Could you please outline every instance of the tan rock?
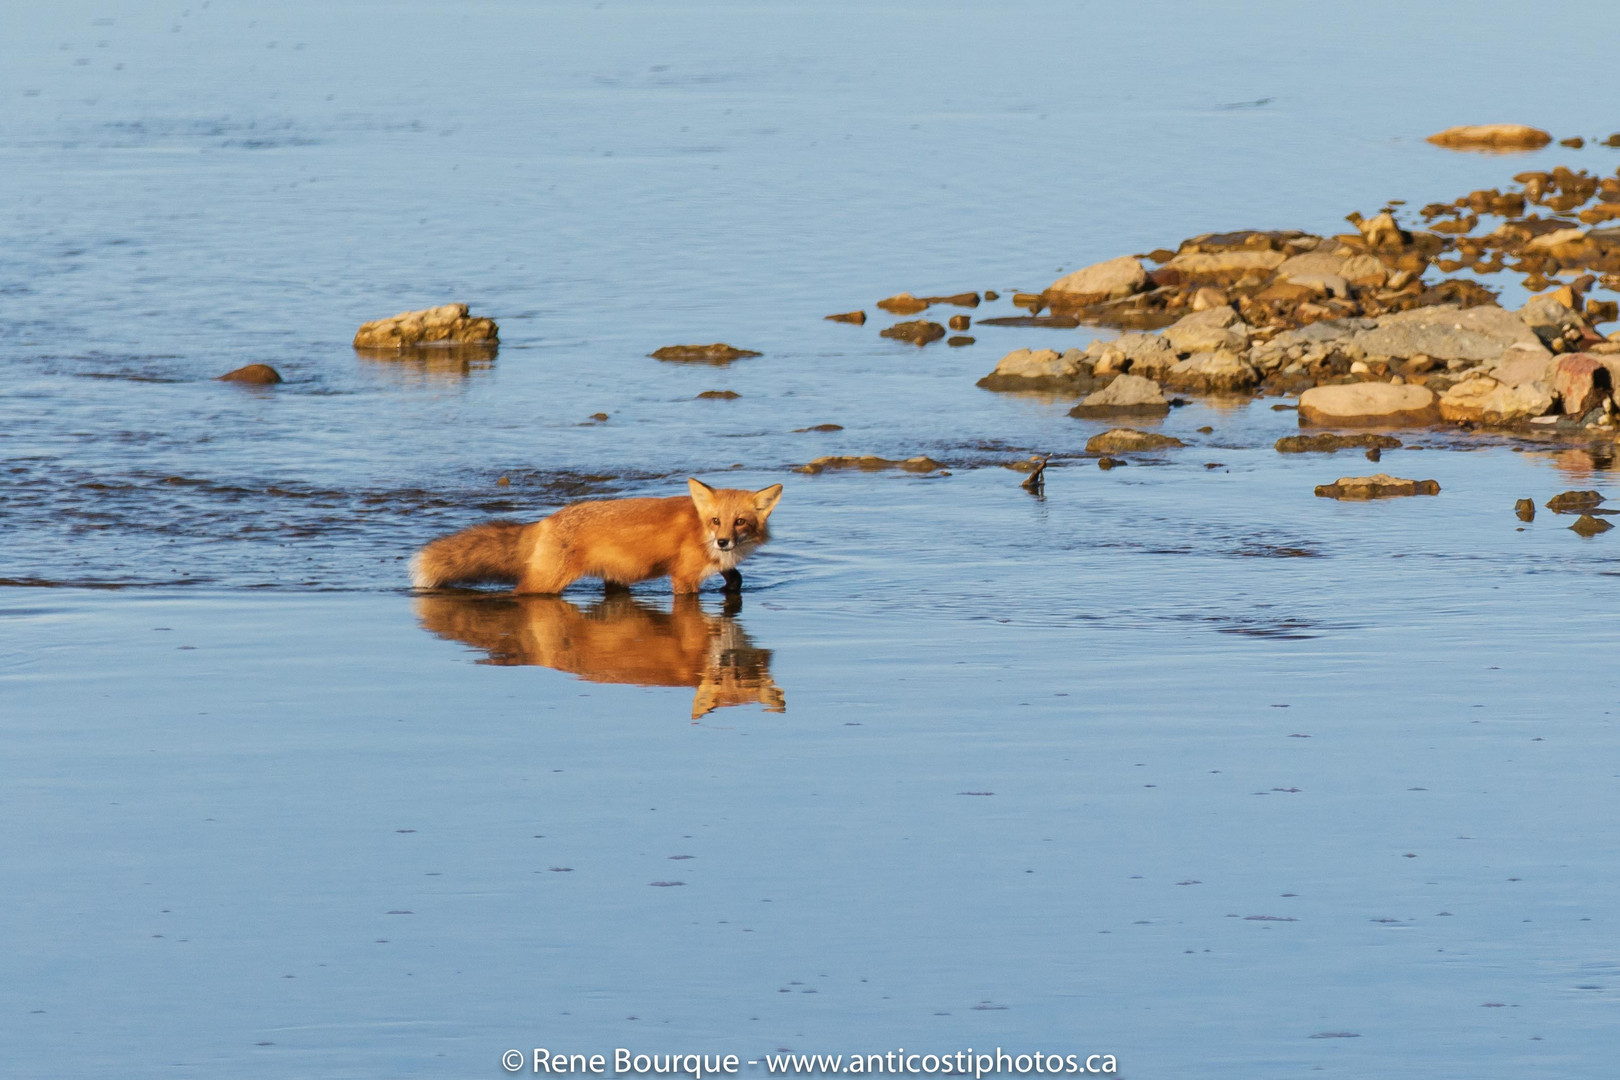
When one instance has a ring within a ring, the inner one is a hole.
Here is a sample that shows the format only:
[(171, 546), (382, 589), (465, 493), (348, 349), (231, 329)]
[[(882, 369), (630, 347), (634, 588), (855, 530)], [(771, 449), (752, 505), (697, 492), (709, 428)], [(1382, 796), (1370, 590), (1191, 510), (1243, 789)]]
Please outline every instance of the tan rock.
[(1534, 381), (1512, 386), (1501, 386), (1484, 401), (1481, 420), (1488, 425), (1503, 425), (1547, 415), (1554, 407), (1555, 399), (1552, 389), (1548, 384), (1538, 381)]
[(1086, 452), (1099, 454), (1149, 451), (1184, 446), (1183, 442), (1176, 438), (1156, 433), (1149, 433), (1127, 428), (1117, 428), (1092, 437), (1086, 444)]
[(1231, 306), (1223, 306), (1188, 314), (1162, 332), (1163, 337), (1177, 353), (1184, 354), (1222, 350), (1241, 352), (1248, 347), (1248, 328)]
[(1177, 388), (1212, 393), (1221, 393), (1248, 390), (1259, 381), (1258, 371), (1241, 356), (1227, 349), (1196, 353), (1171, 367), (1166, 376), (1167, 384)]
[(495, 344), (498, 340), (497, 325), (491, 318), (470, 317), (468, 304), (452, 303), (429, 309), (401, 313), (392, 317), (365, 323), (357, 331), (353, 343), (356, 348), (397, 349), (422, 345)]
[(1492, 378), (1481, 376), (1462, 381), (1447, 389), (1438, 400), (1442, 419), (1454, 422), (1478, 422), (1483, 418), (1485, 402), (1503, 385)]
[(1317, 386), (1304, 391), (1299, 398), (1299, 421), (1305, 425), (1330, 426), (1396, 426), (1432, 423), (1439, 415), (1435, 394), (1426, 387), (1375, 382), (1363, 382), (1344, 385)]
[(1389, 269), (1381, 260), (1371, 255), (1362, 254), (1352, 256), (1344, 261), (1339, 269), (1338, 273), (1351, 284), (1364, 287), (1381, 287), (1389, 278)]
[(1124, 371), (1150, 378), (1162, 379), (1179, 359), (1169, 342), (1158, 334), (1128, 333), (1110, 342), (1094, 341), (1087, 347), (1086, 354), (1091, 357), (1098, 370)]
[(927, 309), (930, 305), (928, 300), (920, 299), (907, 292), (903, 293), (878, 301), (875, 306), (898, 315), (905, 315), (917, 313)]
[(1390, 497), (1424, 495), (1437, 495), (1441, 489), (1435, 480), (1409, 480), (1381, 473), (1362, 477), (1342, 477), (1332, 484), (1316, 486), (1315, 493), (1318, 497), (1351, 500), (1358, 500)]
[(920, 346), (946, 337), (946, 328), (936, 322), (924, 320), (902, 321), (881, 331), (879, 336), (910, 342)]
[(1374, 247), (1399, 247), (1404, 243), (1406, 238), (1390, 213), (1384, 212), (1356, 223), (1365, 240)]
[(1047, 304), (1056, 310), (1061, 307), (1070, 309), (1128, 296), (1141, 290), (1148, 280), (1146, 271), (1134, 256), (1123, 256), (1089, 266), (1065, 276), (1052, 284), (1044, 295)]
[(1507, 124), (1454, 126), (1428, 137), (1430, 143), (1452, 149), (1489, 149), (1500, 150), (1533, 149), (1545, 146), (1552, 141), (1552, 136), (1545, 131), (1524, 125)]
[(863, 309), (851, 312), (841, 313), (825, 316), (826, 320), (862, 325), (866, 322), (866, 315)]
[(1136, 414), (1162, 415), (1169, 412), (1170, 405), (1163, 395), (1158, 382), (1129, 373), (1118, 376), (1105, 388), (1088, 396), (1069, 412), (1072, 417), (1099, 417)]
[(728, 364), (740, 358), (761, 356), (759, 352), (735, 347), (721, 342), (707, 345), (680, 345), (663, 347), (651, 353), (651, 357), (662, 361), (684, 363), (699, 363), (720, 366)]
[(1083, 373), (1078, 352), (1073, 358), (1051, 349), (1035, 349), (1021, 348), (1006, 354), (997, 364), (990, 376), (1026, 379), (1057, 378), (1070, 378)]
[(1191, 309), (1196, 312), (1226, 306), (1231, 302), (1225, 290), (1209, 286), (1205, 286), (1197, 289), (1194, 293), (1190, 302)]
[(1177, 271), (1184, 282), (1219, 284), (1232, 284), (1251, 274), (1264, 278), (1269, 276), (1288, 258), (1283, 252), (1267, 250), (1232, 250), (1209, 253), (1185, 253), (1176, 255), (1167, 265), (1167, 269)]
[(864, 471), (878, 471), (892, 469), (915, 472), (931, 472), (942, 468), (942, 464), (926, 456), (918, 456), (905, 459), (889, 459), (873, 455), (857, 456), (827, 456), (818, 458), (796, 469), (800, 473), (817, 474), (825, 471), (853, 469)]

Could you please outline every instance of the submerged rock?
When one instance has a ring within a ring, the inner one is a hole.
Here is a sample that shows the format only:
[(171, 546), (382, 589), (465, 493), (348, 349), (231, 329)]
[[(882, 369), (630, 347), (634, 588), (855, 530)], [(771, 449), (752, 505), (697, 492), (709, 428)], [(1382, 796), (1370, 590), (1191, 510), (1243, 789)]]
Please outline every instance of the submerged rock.
[(1585, 538), (1605, 532), (1613, 528), (1612, 524), (1604, 520), (1588, 514), (1582, 514), (1569, 528)]
[(1170, 404), (1164, 397), (1159, 384), (1150, 379), (1130, 374), (1121, 374), (1112, 380), (1107, 387), (1090, 395), (1072, 409), (1068, 415), (1085, 418), (1125, 415), (1163, 415), (1169, 412)]
[(1302, 425), (1400, 426), (1433, 423), (1438, 417), (1435, 394), (1426, 387), (1375, 382), (1365, 382), (1343, 385), (1318, 386), (1307, 390), (1299, 397), (1299, 418)]
[(261, 363), (255, 363), (238, 368), (217, 377), (217, 381), (225, 381), (253, 385), (269, 385), (278, 384), (284, 381), (279, 372), (272, 366)]
[(977, 341), (975, 337), (964, 335), (953, 335), (947, 339), (946, 345), (950, 347), (961, 347), (971, 345)]
[(1527, 522), (1532, 521), (1535, 516), (1535, 505), (1532, 499), (1526, 498), (1518, 499), (1515, 505), (1515, 513), (1519, 520)]
[(1568, 513), (1588, 510), (1597, 506), (1604, 502), (1605, 498), (1600, 492), (1593, 490), (1574, 490), (1561, 493), (1551, 498), (1546, 504), (1547, 508), (1559, 513)]
[(1283, 453), (1321, 452), (1331, 453), (1350, 448), (1375, 450), (1401, 448), (1402, 441), (1394, 436), (1371, 433), (1347, 435), (1323, 433), (1312, 435), (1297, 435), (1280, 438), (1274, 446), (1277, 451)]
[(920, 346), (946, 337), (946, 329), (937, 322), (917, 320), (898, 323), (880, 332), (880, 336), (893, 339), (909, 341)]
[(740, 393), (730, 390), (708, 390), (696, 395), (696, 399), (707, 399), (730, 400), (736, 399), (741, 397)]
[(669, 362), (726, 365), (740, 358), (761, 356), (759, 352), (735, 347), (724, 343), (716, 343), (707, 345), (680, 345), (663, 347), (650, 354), (652, 358)]
[(867, 317), (863, 309), (850, 312), (828, 315), (823, 318), (828, 321), (834, 321), (859, 325), (864, 325)]
[(928, 301), (914, 296), (907, 292), (903, 293), (878, 301), (876, 306), (891, 313), (901, 315), (914, 314), (927, 309), (930, 305)]
[(1339, 499), (1358, 500), (1391, 497), (1423, 495), (1437, 495), (1441, 489), (1435, 480), (1414, 480), (1398, 478), (1385, 474), (1376, 474), (1371, 476), (1357, 477), (1343, 477), (1331, 484), (1315, 487), (1315, 496)]
[(1085, 445), (1086, 452), (1102, 454), (1140, 452), (1186, 446), (1177, 438), (1156, 433), (1149, 433), (1127, 428), (1117, 428), (1092, 437)]
[(906, 459), (889, 459), (873, 455), (858, 456), (826, 456), (818, 458), (796, 469), (800, 473), (817, 474), (830, 470), (854, 469), (864, 471), (876, 471), (895, 469), (914, 472), (932, 472), (942, 468), (942, 464), (926, 456), (918, 456)]
[(1553, 140), (1549, 132), (1524, 125), (1510, 124), (1489, 124), (1485, 125), (1468, 125), (1451, 127), (1428, 137), (1427, 141), (1438, 146), (1454, 149), (1493, 149), (1497, 150), (1534, 149), (1548, 145)]
[(471, 317), (466, 303), (452, 303), (433, 308), (401, 313), (392, 317), (364, 323), (357, 331), (352, 344), (357, 348), (397, 349), (423, 345), (454, 344), (492, 344), (498, 341), (498, 330), (494, 320), (482, 317)]

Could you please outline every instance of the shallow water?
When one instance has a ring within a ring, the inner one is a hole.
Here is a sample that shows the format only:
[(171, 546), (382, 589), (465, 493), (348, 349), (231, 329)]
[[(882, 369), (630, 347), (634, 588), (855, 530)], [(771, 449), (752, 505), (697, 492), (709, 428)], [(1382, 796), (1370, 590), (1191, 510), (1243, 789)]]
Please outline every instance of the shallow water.
[[(1590, 137), (1614, 130), (1611, 46), (1583, 9), (1483, 9), (1466, 20), (1389, 5), (1304, 14), (1282, 4), (1196, 14), (1178, 8), (332, 4), (145, 6), (83, 3), (7, 12), (0, 113), (0, 580), (0, 789), (10, 814), (0, 860), (12, 897), (0, 994), (9, 1075), (493, 1076), (507, 1047), (732, 1053), (988, 1049), (1116, 1053), (1124, 1076), (1476, 1075), (1527, 1064), (1565, 1076), (1605, 1076), (1618, 993), (1612, 589), (1620, 549), (1546, 511), (1521, 529), (1512, 501), (1607, 484), (1611, 454), (1414, 434), (1376, 468), (1441, 482), (1441, 496), (1357, 506), (1311, 497), (1313, 485), (1371, 469), (1358, 455), (1277, 455), (1294, 415), (1269, 404), (1192, 403), (1159, 425), (1191, 445), (1102, 473), (1080, 451), (1102, 425), (1067, 418), (1068, 400), (981, 392), (972, 383), (1012, 347), (1083, 345), (1093, 332), (975, 328), (975, 346), (918, 348), (820, 318), (896, 292), (1039, 289), (1066, 268), (1226, 227), (1337, 229), (1345, 211), (1450, 197), (1558, 162), (1610, 173), (1620, 150), (1448, 155), (1421, 140), (1449, 123), (1516, 119)], [(771, 544), (749, 562), (740, 611), (714, 595), (677, 607), (655, 586), (606, 602), (588, 587), (552, 603), (410, 597), (403, 559), (427, 538), (492, 515), (533, 517), (580, 495), (674, 492), (691, 473), (733, 486), (787, 485)], [(348, 347), (358, 322), (457, 298), (502, 324), (493, 361), (374, 361)], [(793, 465), (830, 453), (935, 456), (951, 475), (791, 473)], [(653, 362), (658, 346), (721, 339), (765, 354), (721, 368)], [(290, 382), (266, 391), (209, 381), (246, 362), (273, 362)], [(1044, 500), (1001, 463), (1055, 453)], [(1491, 75), (1559, 55), (1531, 80)]]

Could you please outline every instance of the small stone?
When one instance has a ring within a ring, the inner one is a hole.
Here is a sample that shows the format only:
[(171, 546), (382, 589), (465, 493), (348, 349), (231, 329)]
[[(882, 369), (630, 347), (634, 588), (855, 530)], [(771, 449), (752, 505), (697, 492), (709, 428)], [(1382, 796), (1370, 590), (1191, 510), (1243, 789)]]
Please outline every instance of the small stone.
[(1365, 450), (1365, 455), (1366, 459), (1371, 462), (1377, 462), (1381, 460), (1381, 451), (1376, 445)]
[(1192, 310), (1198, 312), (1228, 306), (1230, 302), (1228, 295), (1224, 290), (1209, 286), (1204, 286), (1195, 290), (1190, 303)]
[(1584, 147), (1586, 141), (1581, 137), (1575, 136), (1559, 140), (1559, 145), (1567, 147), (1577, 149)]
[(955, 335), (948, 338), (946, 344), (950, 347), (961, 347), (974, 344), (977, 339), (971, 336), (959, 335)]
[(1186, 446), (1181, 440), (1170, 436), (1124, 428), (1117, 428), (1092, 437), (1085, 445), (1085, 452), (1103, 454), (1154, 451), (1160, 449)]
[(993, 290), (986, 290), (983, 295), (985, 301), (990, 302), (997, 301), (1000, 297), (999, 293)]
[(1545, 131), (1524, 125), (1508, 124), (1468, 125), (1452, 127), (1428, 137), (1427, 141), (1435, 145), (1453, 149), (1533, 149), (1545, 146), (1552, 141), (1552, 136)]
[(268, 364), (255, 363), (238, 368), (217, 377), (217, 381), (225, 381), (253, 385), (270, 385), (282, 383), (284, 380), (278, 371)]
[(609, 418), (609, 414), (602, 412), (599, 412), (591, 414), (590, 419), (597, 422), (606, 422)]
[(1345, 500), (1359, 500), (1392, 497), (1422, 495), (1437, 495), (1441, 489), (1435, 480), (1414, 480), (1398, 478), (1385, 474), (1376, 474), (1371, 476), (1357, 477), (1342, 477), (1332, 484), (1316, 486), (1315, 491), (1316, 496)]
[(1608, 531), (1615, 526), (1604, 520), (1584, 513), (1569, 528), (1584, 537), (1589, 537)]
[(866, 313), (862, 310), (824, 316), (825, 320), (859, 325), (863, 325), (866, 321)]
[(1069, 416), (1085, 418), (1125, 415), (1163, 415), (1169, 412), (1171, 404), (1164, 398), (1159, 384), (1150, 379), (1130, 374), (1121, 374), (1112, 380), (1107, 387), (1088, 396), (1070, 411)]
[(1549, 509), (1559, 513), (1568, 513), (1588, 510), (1598, 506), (1605, 501), (1605, 497), (1595, 490), (1574, 490), (1560, 493), (1549, 500), (1545, 505)]
[(927, 304), (946, 304), (955, 306), (975, 308), (980, 304), (979, 294), (972, 292), (941, 296), (932, 296), (922, 298)]
[(1127, 465), (1127, 461), (1106, 456), (1097, 459), (1097, 464), (1100, 470), (1110, 470), (1116, 467)]
[(948, 326), (950, 330), (957, 331), (964, 331), (970, 328), (971, 322), (970, 316), (958, 314), (950, 317), (948, 321)]
[(730, 390), (708, 390), (696, 395), (697, 399), (733, 400), (741, 397), (740, 393)]
[(761, 356), (760, 352), (738, 348), (724, 343), (716, 343), (707, 345), (680, 345), (663, 347), (650, 354), (652, 358), (664, 361), (686, 363), (699, 363), (719, 366), (728, 364), (740, 358)]
[(794, 433), (825, 432), (832, 432), (845, 430), (842, 425), (828, 423), (824, 423), (804, 428), (794, 429)]
[(920, 346), (944, 338), (946, 334), (945, 328), (938, 323), (918, 320), (898, 323), (880, 332), (880, 336), (893, 339), (909, 341)]
[(914, 314), (925, 310), (930, 306), (928, 301), (914, 296), (907, 292), (903, 293), (878, 301), (876, 306), (882, 309), (898, 315)]
[(1533, 521), (1535, 514), (1535, 504), (1531, 498), (1520, 498), (1515, 505), (1515, 513), (1519, 520), (1527, 522)]

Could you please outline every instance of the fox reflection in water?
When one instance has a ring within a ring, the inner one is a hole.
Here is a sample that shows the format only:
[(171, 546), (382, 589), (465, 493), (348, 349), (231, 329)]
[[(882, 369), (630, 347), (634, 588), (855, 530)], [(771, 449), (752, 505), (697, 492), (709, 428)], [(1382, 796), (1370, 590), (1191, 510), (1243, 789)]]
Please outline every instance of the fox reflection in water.
[(770, 651), (754, 647), (734, 615), (741, 603), (733, 598), (721, 614), (706, 613), (695, 595), (675, 595), (673, 609), (667, 612), (623, 592), (613, 592), (585, 610), (558, 596), (496, 596), (441, 593), (416, 597), (414, 610), (423, 628), (443, 638), (460, 641), (488, 653), (488, 664), (547, 666), (594, 682), (695, 687), (692, 719), (727, 706), (758, 703), (768, 712), (785, 712), (785, 695), (769, 676)]

